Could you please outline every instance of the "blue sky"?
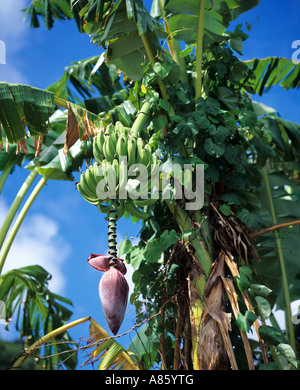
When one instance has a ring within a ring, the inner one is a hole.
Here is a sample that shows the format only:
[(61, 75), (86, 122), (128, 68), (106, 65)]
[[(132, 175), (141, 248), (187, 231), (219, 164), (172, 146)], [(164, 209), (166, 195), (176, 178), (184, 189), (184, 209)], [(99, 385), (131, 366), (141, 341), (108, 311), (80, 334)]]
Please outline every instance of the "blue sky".
[[(6, 269), (19, 267), (30, 264), (39, 264), (46, 268), (53, 276), (50, 286), (55, 291), (71, 299), (74, 306), (72, 320), (91, 315), (102, 327), (106, 326), (101, 309), (98, 294), (98, 285), (101, 274), (86, 263), (90, 253), (107, 253), (107, 223), (95, 207), (85, 202), (76, 190), (74, 182), (49, 181), (46, 187), (42, 190), (23, 223), (7, 261)], [(28, 20), (23, 23), (23, 14), (18, 11), (31, 3), (27, 0), (0, 1), (0, 39), (6, 43), (6, 64), (0, 64), (0, 81), (28, 84), (40, 88), (45, 88), (57, 81), (61, 76), (65, 67), (73, 61), (101, 54), (101, 49), (91, 44), (88, 35), (80, 35), (74, 21), (56, 22), (52, 31), (47, 31), (41, 21), (41, 28), (30, 30)], [(291, 47), (293, 40), (300, 40), (299, 13), (299, 0), (291, 0), (285, 3), (279, 0), (270, 1), (262, 0), (260, 5), (243, 16), (234, 24), (247, 22), (253, 24), (249, 39), (245, 42), (243, 59), (261, 58), (272, 56), (291, 58), (293, 51)], [(282, 117), (300, 124), (299, 91), (285, 91), (276, 86), (262, 98), (256, 96), (254, 100), (261, 101), (279, 111)], [(28, 172), (17, 167), (14, 174), (9, 177), (0, 200), (0, 223)], [(139, 225), (130, 223), (123, 217), (118, 224), (119, 238), (124, 239), (126, 235), (136, 237), (139, 230)], [(119, 333), (128, 332), (134, 324), (134, 311), (127, 307), (128, 312)], [(88, 338), (88, 325), (83, 325), (70, 332), (75, 340)], [(13, 338), (17, 335), (12, 331), (9, 336), (0, 324), (0, 337)], [(126, 347), (135, 333), (117, 340)], [(127, 278), (130, 283), (131, 269)], [(79, 361), (85, 360), (83, 355)]]

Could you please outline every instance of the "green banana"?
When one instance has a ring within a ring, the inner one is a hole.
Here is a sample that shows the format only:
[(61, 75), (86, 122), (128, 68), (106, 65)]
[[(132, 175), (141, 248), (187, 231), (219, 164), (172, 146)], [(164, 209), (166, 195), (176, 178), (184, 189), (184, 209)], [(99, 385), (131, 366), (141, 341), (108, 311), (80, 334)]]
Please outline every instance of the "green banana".
[(106, 129), (105, 131), (105, 135), (106, 134), (111, 138), (113, 143), (116, 144), (117, 140), (115, 127), (111, 124), (109, 124)]
[(135, 205), (131, 199), (127, 199), (126, 204), (126, 208), (129, 213), (133, 216), (134, 216), (139, 219), (145, 219), (149, 218), (150, 214), (146, 212), (141, 210)]
[(77, 187), (77, 188), (79, 192), (86, 201), (92, 204), (96, 204), (95, 205), (99, 203), (99, 199), (95, 197), (91, 197), (87, 195), (86, 191), (84, 190), (80, 182), (79, 184), (78, 182)]
[(146, 165), (148, 169), (149, 174), (151, 172), (152, 156), (152, 152), (151, 148), (149, 144), (146, 144), (144, 147), (145, 153), (147, 157), (147, 165)]
[(124, 160), (122, 160), (119, 165), (119, 189), (126, 192), (125, 187), (127, 183), (128, 176), (127, 169), (127, 165)]
[(146, 152), (144, 148), (143, 147), (140, 153), (141, 155), (141, 165), (142, 163), (145, 167), (149, 167), (148, 166), (151, 161), (150, 161)]
[(106, 178), (107, 174), (108, 162), (105, 158), (101, 163), (100, 168), (102, 171), (102, 176)]
[(119, 180), (119, 161), (116, 159), (114, 159), (112, 165), (113, 168), (115, 172), (116, 180), (116, 184), (118, 184)]
[(117, 185), (115, 168), (114, 168), (112, 163), (108, 163), (107, 172), (107, 179), (106, 177), (108, 189), (108, 195), (110, 199), (113, 195), (117, 195)]
[(125, 129), (123, 125), (120, 121), (117, 121), (115, 124), (115, 132), (120, 135), (120, 134), (124, 134), (125, 133)]
[(97, 206), (98, 210), (102, 213), (107, 214), (109, 211), (111, 207), (111, 205), (105, 205), (101, 203), (100, 202)]
[(158, 199), (150, 198), (146, 199), (137, 199), (133, 200), (134, 204), (139, 207), (143, 207), (145, 206), (154, 204)]
[(98, 162), (95, 162), (90, 169), (92, 169), (93, 174), (96, 182), (98, 184), (99, 182), (103, 177), (102, 173), (101, 175), (102, 169), (101, 171), (100, 166)]
[(138, 137), (136, 143), (136, 163), (143, 164), (142, 159), (143, 142), (142, 138), (140, 137)]
[(102, 156), (104, 152), (103, 147), (105, 139), (105, 137), (104, 130), (100, 130), (100, 131), (97, 136), (97, 141), (98, 147), (102, 154)]
[(86, 174), (86, 180), (89, 187), (92, 191), (96, 193), (96, 188), (98, 183), (96, 177), (94, 173), (94, 166), (90, 166), (86, 171), (85, 176)]
[(111, 136), (106, 136), (105, 142), (104, 145), (104, 155), (107, 160), (107, 161), (111, 162), (113, 161), (116, 150), (116, 144)]
[(116, 145), (116, 152), (117, 156), (121, 156), (122, 150), (121, 145), (122, 147), (121, 143), (123, 142), (121, 137), (119, 135)]
[(148, 193), (151, 189), (151, 180), (149, 177), (147, 183), (144, 184), (140, 189), (140, 197), (142, 197), (146, 194), (150, 195)]
[(128, 139), (125, 134), (124, 134), (120, 136), (121, 142), (121, 154), (119, 154), (119, 158), (121, 156), (129, 158), (127, 156), (128, 147), (127, 145), (128, 143)]
[(161, 163), (161, 162), (155, 154), (152, 158), (151, 166), (151, 170), (150, 175), (151, 177), (157, 168), (157, 165), (158, 167)]
[(131, 137), (128, 141), (127, 146), (128, 164), (128, 166), (134, 165), (136, 162), (136, 153), (137, 141), (136, 137)]
[(83, 191), (87, 196), (91, 198), (95, 198), (97, 197), (96, 194), (90, 187), (87, 180), (86, 174), (85, 173), (81, 175), (80, 180), (81, 187)]
[(102, 139), (102, 135), (104, 137), (103, 131), (99, 130), (101, 131), (94, 137), (93, 142), (93, 154), (95, 158), (98, 162), (101, 162), (104, 153), (103, 152), (103, 148), (102, 141), (99, 139)]

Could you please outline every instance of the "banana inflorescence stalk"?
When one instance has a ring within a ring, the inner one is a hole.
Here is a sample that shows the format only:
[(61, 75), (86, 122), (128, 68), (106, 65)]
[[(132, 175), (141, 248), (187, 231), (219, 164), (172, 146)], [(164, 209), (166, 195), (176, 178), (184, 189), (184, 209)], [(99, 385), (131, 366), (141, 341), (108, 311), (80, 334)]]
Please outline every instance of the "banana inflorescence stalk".
[(108, 238), (109, 256), (91, 254), (88, 261), (91, 266), (105, 273), (100, 280), (99, 287), (99, 296), (103, 312), (108, 325), (114, 335), (116, 335), (123, 321), (127, 304), (129, 288), (128, 284), (124, 276), (126, 272), (126, 267), (122, 259), (117, 258), (116, 226), (117, 216), (117, 205), (115, 201), (108, 212)]
[(108, 245), (109, 251), (108, 249), (109, 257), (109, 266), (113, 266), (116, 267), (117, 263), (117, 247), (116, 236), (117, 238), (116, 230), (117, 212), (115, 207), (111, 207), (111, 208), (108, 213), (108, 222), (109, 220), (108, 227)]
[[(99, 130), (93, 141), (93, 153), (96, 161), (87, 168), (86, 172), (81, 174), (80, 181), (77, 186), (80, 193), (86, 201), (97, 206), (99, 211), (108, 215), (108, 256), (91, 254), (88, 261), (91, 266), (106, 273), (102, 276), (99, 285), (99, 294), (103, 312), (109, 327), (114, 335), (116, 335), (123, 321), (127, 304), (129, 287), (124, 275), (126, 271), (126, 267), (122, 259), (117, 258), (116, 225), (117, 221), (126, 211), (138, 219), (144, 219), (150, 216), (143, 208), (154, 203), (157, 199), (151, 198), (151, 175), (160, 164), (160, 160), (152, 152), (150, 145), (146, 144), (136, 131), (136, 125), (131, 129), (125, 127), (119, 121), (115, 124)], [(134, 197), (122, 196), (128, 189), (128, 176), (135, 164), (143, 164), (144, 171), (143, 179), (138, 180), (139, 191), (136, 192)]]

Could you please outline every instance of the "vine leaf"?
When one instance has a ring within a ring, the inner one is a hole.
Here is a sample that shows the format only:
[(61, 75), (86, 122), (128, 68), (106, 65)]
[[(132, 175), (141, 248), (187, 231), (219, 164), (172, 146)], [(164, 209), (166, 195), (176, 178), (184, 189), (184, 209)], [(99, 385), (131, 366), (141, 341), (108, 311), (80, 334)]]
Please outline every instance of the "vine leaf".
[(258, 316), (254, 313), (248, 310), (247, 310), (244, 316), (240, 313), (238, 313), (238, 316), (236, 320), (236, 323), (241, 330), (247, 333), (250, 329), (254, 321), (256, 321), (257, 317)]

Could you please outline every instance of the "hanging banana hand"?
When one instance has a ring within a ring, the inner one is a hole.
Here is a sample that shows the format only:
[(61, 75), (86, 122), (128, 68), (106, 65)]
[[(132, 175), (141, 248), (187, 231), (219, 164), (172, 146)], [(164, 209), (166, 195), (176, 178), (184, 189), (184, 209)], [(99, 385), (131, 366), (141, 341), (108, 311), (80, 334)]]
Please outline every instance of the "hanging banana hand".
[[(158, 200), (151, 198), (151, 183), (150, 179), (152, 174), (160, 165), (160, 160), (152, 153), (150, 145), (144, 143), (142, 138), (131, 133), (131, 129), (124, 127), (119, 121), (115, 125), (108, 125), (106, 129), (101, 128), (93, 140), (93, 152), (96, 162), (87, 169), (81, 176), (77, 188), (86, 201), (97, 206), (100, 212), (106, 213), (113, 208), (114, 200), (119, 199), (119, 205), (114, 219), (118, 219), (124, 214), (125, 209), (133, 216), (139, 219), (144, 219), (149, 217), (149, 213), (145, 212), (144, 207), (155, 203)], [(137, 194), (144, 199), (123, 199), (124, 191), (127, 195), (126, 185), (128, 181), (128, 170), (135, 164), (142, 164), (147, 168), (148, 176), (147, 182), (140, 182)], [(107, 197), (104, 196), (107, 191)]]

